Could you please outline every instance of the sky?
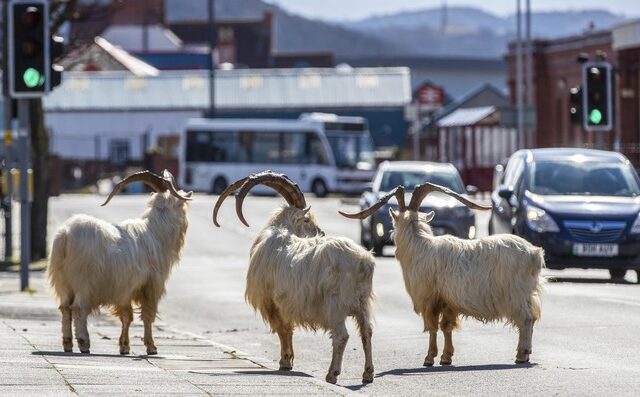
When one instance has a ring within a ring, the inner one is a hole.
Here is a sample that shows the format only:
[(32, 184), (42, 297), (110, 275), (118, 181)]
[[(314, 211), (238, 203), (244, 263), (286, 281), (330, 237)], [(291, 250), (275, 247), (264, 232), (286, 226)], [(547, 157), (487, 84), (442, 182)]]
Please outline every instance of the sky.
[[(335, 21), (355, 20), (377, 15), (428, 8), (440, 7), (444, 0), (264, 0), (270, 3), (277, 4), (291, 12), (316, 19)], [(640, 17), (640, 0), (531, 0), (532, 11), (599, 9), (604, 9), (617, 14), (622, 14), (629, 17)], [(447, 0), (448, 6), (473, 6), (503, 16), (510, 14), (515, 12), (516, 0), (487, 0), (481, 1), (459, 0)]]

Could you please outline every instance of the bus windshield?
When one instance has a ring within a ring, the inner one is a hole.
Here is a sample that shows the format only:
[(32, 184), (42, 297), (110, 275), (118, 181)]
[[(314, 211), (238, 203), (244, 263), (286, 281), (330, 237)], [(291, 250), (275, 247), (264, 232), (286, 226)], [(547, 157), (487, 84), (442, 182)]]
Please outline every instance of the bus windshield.
[(375, 166), (373, 148), (373, 144), (368, 133), (354, 134), (347, 134), (327, 131), (327, 136), (335, 158), (337, 168), (344, 168), (366, 170), (372, 170)]

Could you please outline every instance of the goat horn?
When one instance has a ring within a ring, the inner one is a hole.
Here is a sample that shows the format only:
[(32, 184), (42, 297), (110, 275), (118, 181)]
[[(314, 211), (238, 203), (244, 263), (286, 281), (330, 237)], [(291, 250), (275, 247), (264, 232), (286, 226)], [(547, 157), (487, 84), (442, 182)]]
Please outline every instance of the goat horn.
[(102, 205), (103, 206), (107, 205), (113, 197), (125, 187), (134, 182), (141, 182), (149, 186), (157, 193), (169, 190), (171, 194), (180, 199), (185, 200), (191, 200), (191, 198), (179, 194), (171, 181), (151, 172), (146, 170), (131, 175), (125, 178), (117, 184)]
[(303, 194), (297, 184), (296, 184), (284, 174), (279, 174), (268, 170), (260, 173), (251, 175), (241, 188), (236, 197), (236, 214), (244, 225), (249, 226), (243, 215), (242, 208), (243, 201), (250, 190), (257, 185), (261, 184), (269, 187), (275, 190), (282, 195), (289, 205), (303, 210), (306, 206), (306, 201)]
[(395, 196), (397, 200), (399, 209), (401, 211), (405, 211), (406, 209), (404, 198), (405, 193), (404, 186), (399, 186), (392, 190), (386, 195), (378, 200), (375, 204), (368, 208), (358, 213), (352, 214), (346, 213), (339, 211), (340, 214), (348, 218), (353, 219), (364, 219), (370, 216), (387, 202), (391, 197)]
[(248, 180), (248, 176), (237, 181), (230, 185), (222, 192), (217, 201), (214, 207), (213, 214), (213, 222), (215, 226), (220, 227), (220, 226), (217, 220), (217, 215), (220, 208), (224, 200), (231, 194), (237, 190)]
[(408, 208), (412, 211), (418, 211), (422, 202), (427, 195), (433, 192), (440, 192), (453, 197), (467, 206), (473, 209), (482, 210), (491, 210), (493, 207), (482, 206), (467, 199), (461, 195), (445, 187), (427, 182), (416, 187), (414, 191)]

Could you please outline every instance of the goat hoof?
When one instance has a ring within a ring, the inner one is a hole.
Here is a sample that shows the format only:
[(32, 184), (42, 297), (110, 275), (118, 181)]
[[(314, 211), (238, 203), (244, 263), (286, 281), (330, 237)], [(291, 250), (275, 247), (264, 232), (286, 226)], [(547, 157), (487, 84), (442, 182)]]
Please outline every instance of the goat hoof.
[(63, 346), (64, 352), (68, 352), (66, 353), (72, 352), (73, 347), (73, 343), (71, 338), (63, 338)]
[(515, 361), (516, 364), (522, 364), (529, 363), (530, 360), (528, 355), (525, 357), (517, 357)]
[(372, 383), (374, 379), (374, 373), (372, 372), (364, 372), (363, 375), (362, 379), (362, 383)]
[(159, 354), (157, 352), (157, 348), (153, 347), (149, 347), (151, 348), (147, 348), (147, 355), (155, 355)]
[(291, 371), (292, 369), (292, 367), (290, 366), (286, 366), (280, 365), (279, 370), (282, 371)]
[(451, 365), (452, 364), (452, 360), (450, 357), (449, 359), (441, 358), (440, 363), (440, 365), (445, 366)]
[(129, 349), (121, 349), (120, 351), (120, 355), (126, 355), (130, 354), (130, 353)]
[(428, 367), (430, 367), (434, 365), (434, 360), (429, 358), (428, 358), (424, 360), (423, 366)]
[(335, 384), (337, 383), (337, 376), (341, 373), (338, 371), (332, 371), (334, 372), (329, 372), (326, 377), (326, 380), (328, 383)]

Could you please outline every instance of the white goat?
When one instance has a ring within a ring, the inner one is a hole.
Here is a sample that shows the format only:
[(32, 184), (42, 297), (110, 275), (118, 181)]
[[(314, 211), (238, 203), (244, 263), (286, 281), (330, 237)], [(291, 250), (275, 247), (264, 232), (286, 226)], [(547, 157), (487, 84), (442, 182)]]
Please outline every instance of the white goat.
[(214, 210), (214, 223), (218, 226), (217, 213), (224, 199), (234, 191), (241, 187), (236, 199), (236, 210), (241, 221), (248, 226), (242, 213), (242, 203), (250, 189), (259, 184), (267, 185), (282, 194), (288, 203), (274, 212), (267, 224), (257, 237), (251, 249), (245, 297), (249, 304), (256, 309), (279, 337), (281, 346), (280, 370), (292, 370), (294, 355), (292, 341), (294, 327), (299, 326), (313, 330), (322, 329), (330, 332), (333, 343), (333, 356), (326, 378), (326, 382), (335, 383), (341, 371), (343, 355), (349, 336), (344, 322), (349, 315), (355, 317), (362, 341), (365, 358), (363, 382), (372, 382), (374, 373), (371, 345), (372, 328), (371, 324), (372, 280), (375, 265), (373, 256), (354, 242), (345, 238), (325, 237), (306, 204), (303, 194), (293, 182), (284, 175), (266, 171), (235, 182), (219, 197)]
[(119, 340), (120, 354), (130, 353), (128, 330), (133, 318), (132, 302), (141, 305), (141, 317), (144, 323), (144, 343), (148, 354), (157, 354), (152, 335), (152, 324), (155, 320), (158, 304), (165, 291), (165, 283), (173, 266), (178, 263), (187, 227), (187, 201), (191, 199), (192, 192), (186, 193), (176, 190), (173, 177), (166, 169), (163, 177), (144, 171), (131, 175), (117, 184), (102, 206), (107, 204), (115, 194), (130, 183), (137, 181), (147, 184), (155, 190), (141, 219), (127, 220), (117, 226), (87, 215), (77, 215), (68, 220), (58, 231), (54, 239), (48, 271), (51, 285), (59, 301), (62, 318), (63, 347), (65, 352), (71, 352), (73, 348), (72, 335), (72, 316), (79, 348), (82, 353), (90, 353), (90, 340), (87, 328), (87, 315), (101, 306), (109, 307), (113, 315), (118, 316), (122, 323), (122, 332)]
[(446, 188), (428, 183), (415, 187), (408, 209), (404, 203), (404, 188), (400, 186), (381, 199), (373, 206), (357, 214), (340, 213), (346, 217), (363, 219), (375, 212), (395, 194), (400, 211), (389, 209), (394, 227), (392, 237), (396, 246), (395, 255), (401, 266), (406, 288), (412, 300), (415, 312), (423, 316), (425, 329), (430, 333), (428, 353), (424, 362), (424, 366), (432, 366), (437, 352), (437, 337), (438, 321), (446, 339), (440, 365), (451, 364), (454, 351), (451, 333), (459, 325), (458, 320), (459, 315), (472, 317), (484, 322), (504, 320), (519, 329), (519, 341), (517, 349), (516, 363), (528, 362), (532, 347), (533, 326), (541, 314), (540, 296), (543, 283), (539, 275), (544, 265), (544, 252), (518, 236), (502, 234), (473, 240), (465, 240), (449, 235), (435, 237), (428, 223), (433, 219), (433, 211), (426, 214), (419, 212), (420, 206), (426, 195), (432, 192), (440, 192), (453, 196), (471, 208), (487, 210), (492, 209), (474, 203)]

